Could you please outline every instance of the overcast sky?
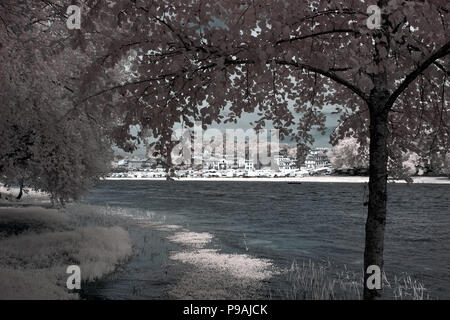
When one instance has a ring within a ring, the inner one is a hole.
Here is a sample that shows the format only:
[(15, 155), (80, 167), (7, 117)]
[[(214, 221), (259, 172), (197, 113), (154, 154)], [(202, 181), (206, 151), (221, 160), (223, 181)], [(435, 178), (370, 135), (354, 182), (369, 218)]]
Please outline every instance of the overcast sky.
[[(326, 123), (327, 131), (325, 135), (321, 134), (315, 130), (312, 133), (315, 140), (313, 147), (331, 147), (329, 141), (330, 135), (333, 131), (337, 125), (337, 121), (339, 116), (340, 115), (332, 114), (335, 108), (334, 106), (325, 106), (323, 111), (326, 116)], [(253, 121), (257, 120), (258, 116), (254, 113), (245, 113), (238, 120), (236, 124), (232, 123), (222, 124), (215, 124), (211, 125), (211, 128), (217, 128), (221, 130), (232, 129), (240, 129), (247, 130), (253, 127), (249, 124)], [(120, 154), (141, 157), (145, 156), (146, 154), (145, 146), (143, 144), (138, 150), (131, 154), (129, 153), (125, 153), (122, 151), (115, 148), (115, 151)], [(272, 127), (270, 123), (266, 123), (266, 128), (269, 129)], [(295, 143), (287, 141), (281, 141), (284, 143)]]

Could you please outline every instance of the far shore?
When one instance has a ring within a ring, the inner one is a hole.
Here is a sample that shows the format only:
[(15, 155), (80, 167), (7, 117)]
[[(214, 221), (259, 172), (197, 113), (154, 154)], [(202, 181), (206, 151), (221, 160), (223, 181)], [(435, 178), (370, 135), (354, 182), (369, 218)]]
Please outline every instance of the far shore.
[[(334, 183), (366, 183), (369, 181), (369, 177), (359, 176), (311, 176), (307, 177), (291, 177), (273, 178), (263, 177), (259, 178), (255, 177), (244, 178), (240, 177), (234, 177), (232, 178), (228, 177), (196, 178), (173, 178), (174, 181), (217, 181), (250, 182), (301, 182)], [(450, 184), (450, 179), (446, 177), (412, 177), (414, 183), (429, 184)], [(137, 180), (142, 181), (146, 180), (151, 181), (165, 181), (167, 178), (104, 178), (104, 180), (112, 181), (117, 180)], [(406, 183), (406, 180), (389, 180), (389, 183)]]

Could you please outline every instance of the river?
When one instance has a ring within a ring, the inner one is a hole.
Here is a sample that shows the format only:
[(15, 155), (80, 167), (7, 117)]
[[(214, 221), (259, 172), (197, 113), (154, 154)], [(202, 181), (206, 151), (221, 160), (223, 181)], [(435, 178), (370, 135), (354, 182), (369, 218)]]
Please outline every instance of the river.
[[(261, 293), (269, 287), (278, 288), (269, 295), (273, 298), (284, 298), (281, 292), (286, 284), (280, 276), (259, 277), (262, 287), (252, 286), (238, 288), (242, 281), (232, 284), (225, 279), (216, 279), (214, 269), (203, 270), (205, 279), (209, 279), (210, 283), (199, 284), (191, 270), (202, 270), (199, 263), (219, 258), (207, 255), (211, 252), (220, 254), (222, 259), (233, 259), (239, 256), (255, 258), (248, 262), (250, 278), (253, 263), (266, 262), (278, 270), (288, 269), (293, 261), (331, 261), (334, 265), (358, 272), (362, 269), (362, 260), (364, 248), (364, 227), (367, 209), (363, 204), (364, 190), (362, 183), (312, 183), (290, 184), (283, 182), (145, 181), (104, 181), (83, 199), (83, 203), (127, 210), (132, 214), (151, 216), (151, 221), (160, 221), (157, 228), (131, 228), (130, 233), (139, 251), (126, 266), (112, 275), (86, 288), (83, 295), (87, 298), (116, 299), (128, 299), (207, 298), (216, 297), (207, 292), (216, 292), (218, 297), (235, 298), (226, 294), (220, 297), (219, 291), (247, 290)], [(385, 269), (388, 279), (406, 273), (423, 284), (432, 298), (450, 298), (450, 186), (435, 184), (389, 184), (387, 224), (385, 246)], [(191, 250), (197, 254), (199, 249), (207, 249), (202, 256), (175, 255), (186, 251), (186, 245), (180, 237), (184, 231), (184, 238), (197, 235), (196, 241), (207, 243)], [(240, 280), (239, 270), (233, 269), (231, 273)], [(268, 298), (266, 291), (256, 298)], [(259, 264), (258, 272), (268, 266)], [(188, 290), (202, 292), (197, 295)], [(184, 292), (179, 291), (185, 285)]]

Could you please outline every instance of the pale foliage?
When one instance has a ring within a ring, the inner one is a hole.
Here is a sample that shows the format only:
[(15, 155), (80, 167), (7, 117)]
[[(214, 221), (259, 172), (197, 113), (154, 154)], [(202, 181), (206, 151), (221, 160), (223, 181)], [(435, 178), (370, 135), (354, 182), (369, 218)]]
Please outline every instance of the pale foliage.
[(367, 168), (368, 168), (368, 153), (367, 148), (362, 148), (356, 138), (352, 137), (348, 137), (341, 140), (333, 149), (329, 151), (327, 155), (333, 167), (339, 169)]
[(0, 134), (2, 147), (0, 149), (0, 181), (12, 185), (21, 184), (50, 193), (54, 201), (61, 202), (78, 197), (92, 186), (102, 176), (108, 171), (111, 157), (109, 140), (106, 136), (106, 127), (100, 123), (100, 117), (96, 121), (85, 109), (78, 107), (73, 94), (83, 66), (89, 60), (81, 51), (67, 48), (58, 43), (62, 37), (68, 36), (68, 29), (58, 19), (59, 12), (54, 13), (54, 7), (33, 1), (26, 1), (19, 3), (15, 1), (1, 1), (0, 12), (3, 24), (0, 33), (0, 62), (2, 69), (0, 76), (0, 100), (2, 104), (0, 111)]

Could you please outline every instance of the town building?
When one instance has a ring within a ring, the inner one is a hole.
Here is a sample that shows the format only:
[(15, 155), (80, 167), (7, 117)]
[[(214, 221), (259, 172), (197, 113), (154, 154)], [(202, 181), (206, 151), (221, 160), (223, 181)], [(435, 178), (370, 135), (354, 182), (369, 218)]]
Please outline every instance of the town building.
[(245, 165), (244, 169), (247, 171), (254, 171), (255, 169), (254, 163), (253, 160), (249, 159), (250, 160), (245, 160)]
[(331, 165), (327, 155), (328, 149), (329, 148), (313, 148), (309, 153), (306, 158), (305, 162), (305, 166), (307, 170), (312, 170), (327, 167)]
[(296, 169), (297, 167), (296, 163), (296, 159), (291, 157), (279, 155), (274, 157), (275, 167), (274, 169), (281, 171), (290, 170)]

